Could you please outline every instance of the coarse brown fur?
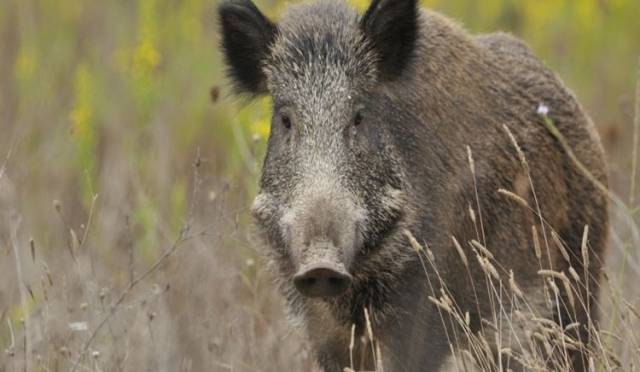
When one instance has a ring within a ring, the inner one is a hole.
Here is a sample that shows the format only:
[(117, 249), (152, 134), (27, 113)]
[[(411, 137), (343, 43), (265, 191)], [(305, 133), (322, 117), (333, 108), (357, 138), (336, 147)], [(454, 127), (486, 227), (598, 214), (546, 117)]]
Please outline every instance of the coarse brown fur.
[[(255, 18), (270, 35), (263, 36), (266, 53), (254, 56), (260, 66), (253, 81), (242, 80), (245, 66), (237, 67), (233, 53), (233, 9), (244, 7), (254, 13), (244, 1), (232, 1), (221, 7), (228, 63), (239, 90), (251, 94), (271, 93), (275, 101), (274, 123), (254, 213), (292, 315), (302, 323), (325, 371), (340, 371), (350, 364), (351, 325), (355, 324), (356, 335), (366, 335), (364, 308), (369, 312), (375, 335), (380, 344), (385, 371), (436, 371), (450, 352), (452, 326), (427, 296), (439, 297), (443, 287), (463, 314), (468, 311), (472, 328), (479, 332), (483, 319), (493, 319), (496, 306), (509, 314), (514, 298), (493, 293), (470, 241), (477, 241), (491, 252), (493, 264), (505, 284), (511, 269), (533, 311), (562, 325), (580, 321), (576, 337), (588, 344), (590, 336), (583, 325), (597, 321), (598, 280), (608, 231), (607, 198), (571, 159), (545, 123), (545, 119), (555, 125), (578, 159), (601, 184), (608, 183), (603, 151), (593, 124), (566, 86), (522, 42), (507, 34), (471, 35), (452, 21), (428, 9), (416, 12), (416, 39), (406, 45), (410, 52), (396, 71), (386, 64), (381, 44), (348, 6), (328, 1), (294, 7), (277, 25)], [(336, 298), (310, 299), (301, 296), (290, 282), (300, 263), (318, 251), (307, 237), (310, 227), (334, 237), (335, 246), (357, 247), (347, 264), (354, 281), (346, 293)], [(570, 267), (590, 280), (572, 295), (583, 300), (573, 307), (560, 284), (561, 298), (548, 304), (541, 268), (568, 274)], [(349, 102), (359, 94), (365, 97), (365, 126), (380, 134), (349, 132), (344, 136), (370, 136), (361, 147), (336, 142), (353, 110)], [(281, 128), (280, 100), (296, 108), (296, 133)], [(433, 254), (434, 262), (426, 264), (410, 246), (405, 229)], [(589, 264), (584, 268), (581, 247), (584, 228), (588, 226)], [(451, 238), (460, 242), (470, 265), (467, 272)], [(574, 370), (585, 370), (584, 355), (572, 353)], [(559, 236), (569, 254), (568, 263), (551, 234)], [(536, 257), (532, 226), (542, 246), (542, 258)], [(526, 201), (525, 205), (499, 189), (513, 193)], [(356, 355), (364, 355), (368, 347), (356, 347)], [(392, 0), (380, 0), (373, 3), (382, 6)], [(355, 238), (344, 231), (356, 228)], [(368, 149), (380, 142), (377, 152)]]

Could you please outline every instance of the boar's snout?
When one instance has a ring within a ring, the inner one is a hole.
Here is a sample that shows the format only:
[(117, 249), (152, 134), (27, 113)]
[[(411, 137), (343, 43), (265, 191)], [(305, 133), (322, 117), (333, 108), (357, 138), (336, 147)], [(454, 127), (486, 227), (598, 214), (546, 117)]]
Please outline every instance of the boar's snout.
[(300, 293), (308, 297), (335, 297), (344, 293), (348, 288), (351, 283), (351, 275), (347, 273), (343, 266), (338, 264), (324, 263), (320, 263), (300, 269), (293, 279), (295, 286)]
[(350, 272), (353, 260), (361, 244), (360, 240), (359, 225), (362, 220), (362, 215), (349, 198), (343, 195), (317, 192), (322, 197), (301, 198), (290, 214), (284, 221), (285, 230), (290, 232), (290, 254), (296, 269), (293, 279), (293, 284), (302, 295), (309, 297), (334, 297), (342, 294), (351, 286), (352, 279)]

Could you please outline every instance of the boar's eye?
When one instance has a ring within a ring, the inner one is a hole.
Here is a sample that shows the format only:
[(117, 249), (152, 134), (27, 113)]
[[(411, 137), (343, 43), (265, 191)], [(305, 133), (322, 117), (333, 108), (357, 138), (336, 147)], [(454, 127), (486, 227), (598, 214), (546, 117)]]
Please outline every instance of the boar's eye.
[(286, 129), (290, 129), (291, 127), (291, 121), (290, 117), (287, 114), (283, 113), (280, 115), (280, 119), (282, 124)]
[(354, 118), (353, 124), (357, 127), (358, 126), (362, 123), (363, 119), (361, 112), (357, 112)]

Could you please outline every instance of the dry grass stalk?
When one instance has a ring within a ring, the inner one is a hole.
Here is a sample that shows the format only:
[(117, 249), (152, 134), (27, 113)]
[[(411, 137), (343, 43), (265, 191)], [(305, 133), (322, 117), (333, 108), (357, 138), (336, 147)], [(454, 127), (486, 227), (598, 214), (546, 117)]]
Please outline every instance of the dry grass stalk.
[(409, 230), (405, 229), (403, 231), (404, 234), (407, 238), (412, 248), (417, 252), (422, 252), (423, 248), (417, 241), (413, 235)]
[(550, 278), (547, 278), (547, 283), (552, 289), (556, 298), (559, 298), (560, 296), (560, 291), (556, 284), (554, 280)]
[(497, 281), (500, 281), (500, 277), (496, 269), (487, 258), (485, 258), (478, 254), (476, 254), (476, 257), (481, 267), (487, 276), (492, 277)]
[(546, 318), (537, 317), (533, 317), (531, 320), (543, 329), (546, 330), (551, 330), (555, 331), (559, 329), (559, 325), (554, 321)]
[(488, 258), (493, 260), (494, 259), (494, 255), (484, 246), (478, 241), (476, 240), (471, 240), (470, 243), (472, 246), (482, 253), (482, 255)]
[(493, 352), (492, 348), (483, 333), (480, 333), (478, 339), (479, 339), (481, 348), (484, 353), (484, 357), (489, 358), (488, 364), (495, 364)]
[(384, 368), (382, 354), (380, 347), (380, 343), (378, 342), (376, 342), (376, 372), (384, 372)]
[(617, 334), (606, 330), (599, 330), (599, 332), (603, 335), (613, 338), (620, 342), (622, 342), (623, 341), (621, 337)]
[(469, 361), (470, 361), (474, 362), (476, 359), (474, 355), (469, 350), (465, 349), (461, 349), (460, 352), (463, 356), (463, 358), (465, 358)]
[(537, 259), (540, 260), (542, 256), (541, 247), (539, 237), (536, 226), (532, 224), (532, 231), (534, 250)]
[(369, 338), (369, 340), (373, 341), (374, 340), (373, 333), (368, 310), (365, 307), (364, 309), (365, 321), (367, 332), (367, 334)]
[(565, 274), (562, 272), (558, 272), (553, 270), (543, 269), (542, 270), (538, 270), (538, 275), (555, 278), (561, 280), (567, 278)]
[(611, 349), (607, 348), (605, 348), (605, 352), (607, 360), (613, 362), (614, 365), (615, 363), (616, 369), (621, 368), (623, 365), (619, 358), (618, 357)]
[[(119, 310), (120, 306), (137, 285), (142, 282), (166, 262), (178, 249), (182, 244), (193, 237), (191, 233), (193, 215), (195, 207), (195, 201), (198, 195), (200, 182), (198, 169), (200, 165), (200, 155), (198, 148), (193, 168), (193, 188), (191, 196), (191, 201), (186, 220), (184, 221), (176, 238), (168, 249), (150, 266), (145, 271), (129, 282), (128, 286), (124, 289), (110, 307), (108, 312), (98, 324), (82, 347), (75, 362), (71, 371), (74, 372), (81, 366), (81, 361), (100, 331), (109, 321), (115, 314)], [(53, 202), (60, 215), (62, 216), (61, 208)], [(94, 196), (93, 202), (95, 202), (97, 196)]]
[(637, 310), (632, 304), (625, 300), (623, 300), (623, 301), (625, 305), (631, 313), (633, 313), (640, 321), (640, 311)]
[(432, 296), (428, 296), (428, 300), (435, 304), (436, 306), (446, 312), (451, 314), (453, 313), (453, 309), (445, 302), (441, 300), (439, 300)]
[(587, 270), (589, 266), (589, 259), (588, 244), (588, 240), (589, 226), (585, 225), (583, 232), (581, 247), (582, 258), (584, 269)]
[(530, 208), (530, 207), (528, 203), (525, 199), (518, 195), (508, 190), (501, 188), (497, 190), (499, 191), (497, 192), (507, 197), (515, 202), (520, 205), (528, 209)]
[(432, 265), (434, 265), (436, 260), (433, 251), (427, 246), (425, 250), (426, 254), (427, 257)]
[(552, 239), (558, 248), (563, 257), (567, 263), (570, 263), (570, 257), (568, 252), (561, 239), (557, 234), (555, 231), (551, 231), (551, 233)]
[(525, 299), (524, 293), (522, 291), (515, 281), (513, 269), (510, 270), (509, 281), (509, 285), (511, 290), (513, 294), (522, 299)]
[(179, 247), (187, 240), (191, 238), (188, 234), (188, 228), (184, 227), (181, 231), (179, 235), (170, 248), (163, 253), (147, 270), (137, 277), (122, 291), (117, 299), (111, 306), (109, 311), (98, 324), (89, 338), (84, 344), (73, 367), (72, 372), (75, 372), (78, 367), (81, 366), (81, 361), (83, 357), (100, 331), (114, 315), (124, 301), (137, 285), (144, 280), (159, 268), (168, 258), (172, 256)]
[(571, 266), (569, 268), (569, 272), (574, 281), (580, 283), (581, 281), (580, 277), (576, 270)]
[(450, 296), (448, 295), (444, 289), (445, 288), (440, 288), (441, 296), (441, 301), (446, 304), (452, 309), (454, 309), (455, 308), (454, 303)]
[(562, 272), (563, 276), (563, 279), (561, 280), (563, 284), (569, 303), (570, 304), (572, 309), (575, 310), (575, 300), (572, 288), (568, 278)]
[(491, 321), (484, 318), (482, 318), (481, 321), (482, 324), (487, 327), (494, 331), (498, 331), (498, 327), (492, 322)]
[(375, 346), (375, 342), (374, 335), (371, 322), (370, 319), (369, 312), (366, 307), (364, 309), (365, 323), (367, 331), (368, 338), (371, 346), (371, 351), (374, 364), (375, 363), (377, 363), (378, 357), (376, 353)]
[(352, 324), (350, 335), (349, 351), (350, 363), (350, 369), (352, 370), (354, 369), (353, 352), (355, 344), (355, 331), (356, 325)]
[(564, 331), (567, 332), (575, 329), (580, 327), (581, 323), (577, 322), (572, 322), (574, 323), (571, 323), (566, 326), (565, 325)]
[(468, 268), (468, 261), (467, 257), (457, 239), (453, 236), (451, 237), (455, 248), (458, 254), (464, 265), (464, 266)]
[(471, 152), (470, 146), (466, 146), (468, 158), (469, 166), (471, 172), (474, 177), (475, 177), (475, 163), (472, 154), (472, 150)]
[(474, 209), (469, 204), (468, 210), (469, 216), (474, 225), (476, 225), (477, 221), (476, 220), (476, 215)]
[(503, 128), (506, 132), (510, 139), (512, 143), (516, 149), (519, 159), (521, 163), (527, 172), (528, 172), (529, 168), (525, 155), (518, 143), (513, 134), (507, 126), (503, 124)]
[[(23, 311), (26, 310), (28, 305), (26, 292), (25, 291), (26, 287), (22, 265), (18, 240), (18, 233), (21, 223), (21, 219), (18, 217), (12, 220), (10, 230), (10, 243), (15, 261), (15, 268), (18, 282), (20, 302), (20, 306)], [(30, 319), (28, 318), (20, 318), (24, 331), (23, 336), (24, 364), (24, 370), (28, 372), (30, 364), (30, 358), (26, 357), (31, 354), (32, 343), (30, 337)]]

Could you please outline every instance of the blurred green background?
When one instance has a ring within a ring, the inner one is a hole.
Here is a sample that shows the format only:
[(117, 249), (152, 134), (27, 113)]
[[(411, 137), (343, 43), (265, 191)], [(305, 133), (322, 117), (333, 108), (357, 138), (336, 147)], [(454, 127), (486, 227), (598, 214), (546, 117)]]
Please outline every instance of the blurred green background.
[[(97, 298), (99, 288), (121, 289), (133, 271), (140, 272), (164, 252), (165, 247), (191, 213), (202, 227), (213, 226), (213, 231), (153, 280), (170, 282), (175, 289), (156, 311), (165, 318), (164, 329), (187, 347), (165, 349), (172, 359), (166, 366), (182, 366), (186, 359), (193, 370), (216, 364), (203, 354), (253, 369), (280, 370), (291, 367), (292, 345), (297, 345), (284, 324), (282, 311), (269, 283), (254, 269), (254, 259), (258, 256), (247, 231), (247, 209), (254, 192), (269, 126), (270, 104), (267, 98), (248, 103), (230, 96), (219, 51), (215, 1), (206, 0), (0, 0), (0, 264), (0, 349), (8, 349), (13, 341), (4, 318), (18, 330), (22, 319), (33, 319), (31, 327), (43, 333), (30, 344), (47, 365), (63, 366), (72, 357), (52, 357), (51, 351), (63, 345), (78, 348), (85, 336), (74, 339), (66, 327), (36, 317), (45, 314), (46, 290), (60, 296), (50, 304), (64, 320), (87, 319), (91, 329), (104, 310)], [(456, 19), (473, 33), (508, 31), (524, 39), (543, 60), (563, 78), (595, 121), (610, 158), (613, 190), (627, 197), (631, 162), (634, 87), (640, 60), (640, 0), (423, 0), (423, 4)], [(88, 236), (74, 265), (67, 254), (71, 229), (77, 236)], [(266, 0), (257, 5), (275, 19), (286, 5), (284, 1)], [(48, 271), (66, 283), (63, 289), (50, 288), (40, 280)], [(298, 370), (310, 369), (307, 354), (297, 354)], [(192, 163), (200, 157), (199, 182), (194, 184)], [(36, 242), (37, 257), (28, 258), (29, 238)], [(95, 194), (97, 199), (90, 234), (88, 221)], [(127, 350), (114, 347), (110, 352), (115, 361)], [(63, 216), (57, 216), (51, 203), (59, 199)], [(368, 0), (352, 0), (361, 11), (368, 7)], [(22, 258), (16, 257), (12, 245), (22, 247)], [(25, 286), (16, 285), (20, 267)], [(30, 300), (21, 293), (28, 284)], [(105, 350), (109, 340), (97, 342)], [(280, 346), (289, 351), (274, 352)]]
[[(0, 146), (4, 154), (15, 141), (23, 166), (29, 169), (31, 184), (19, 187), (29, 195), (29, 188), (54, 183), (64, 175), (75, 184), (74, 195), (88, 208), (91, 192), (98, 192), (104, 185), (101, 176), (115, 152), (127, 160), (143, 182), (150, 181), (151, 208), (159, 208), (177, 216), (183, 209), (186, 189), (184, 172), (197, 146), (211, 162), (216, 175), (228, 176), (247, 166), (255, 173), (255, 158), (247, 159), (247, 151), (255, 150), (254, 141), (262, 142), (268, 134), (268, 101), (243, 107), (229, 97), (219, 53), (214, 2), (201, 0), (79, 1), (35, 1), (3, 0), (0, 4)], [(424, 4), (457, 19), (473, 32), (509, 31), (523, 38), (574, 90), (597, 124), (613, 156), (618, 141), (625, 141), (619, 133), (629, 129), (632, 92), (640, 47), (640, 0), (537, 0), (533, 1), (511, 0), (427, 0)], [(259, 4), (271, 17), (277, 15), (285, 4), (277, 1), (264, 1)], [(166, 159), (167, 174), (159, 175), (155, 162)], [(363, 10), (368, 4), (367, 0), (355, 0), (355, 5)], [(212, 104), (211, 88), (220, 99)]]

